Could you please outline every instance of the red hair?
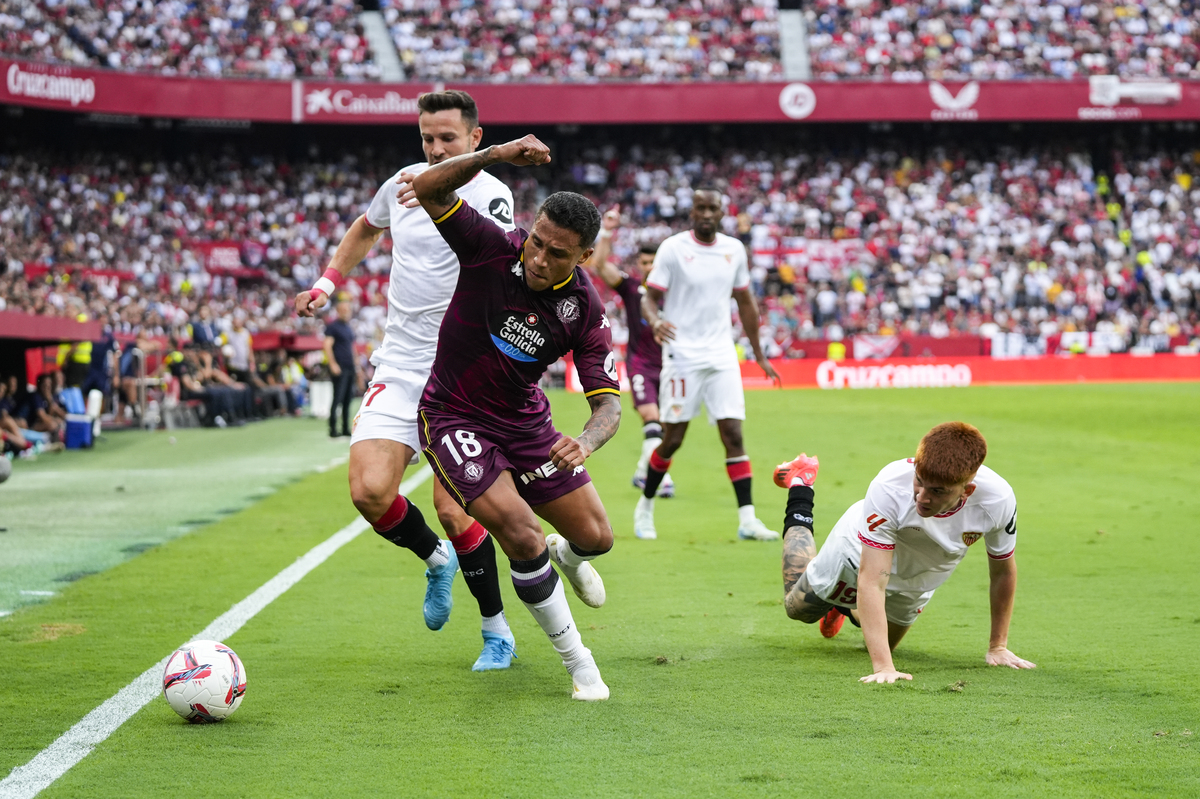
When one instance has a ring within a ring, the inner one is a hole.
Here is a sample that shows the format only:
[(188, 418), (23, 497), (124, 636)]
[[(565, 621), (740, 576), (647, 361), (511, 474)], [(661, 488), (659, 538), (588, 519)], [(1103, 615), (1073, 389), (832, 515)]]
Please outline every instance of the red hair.
[(917, 476), (924, 482), (940, 485), (955, 485), (968, 482), (982, 465), (987, 453), (986, 441), (978, 429), (964, 422), (948, 422), (936, 426), (925, 435), (918, 446), (914, 462)]

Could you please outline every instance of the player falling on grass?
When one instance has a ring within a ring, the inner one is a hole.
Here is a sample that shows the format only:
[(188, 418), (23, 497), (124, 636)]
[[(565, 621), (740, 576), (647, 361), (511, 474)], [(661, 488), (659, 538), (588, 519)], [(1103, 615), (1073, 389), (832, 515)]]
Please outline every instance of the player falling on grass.
[[(662, 365), (662, 351), (641, 311), (641, 299), (645, 292), (643, 283), (652, 266), (657, 249), (655, 244), (642, 244), (637, 255), (638, 275), (629, 275), (610, 261), (612, 239), (620, 221), (620, 206), (614, 206), (602, 216), (602, 226), (591, 261), (599, 277), (622, 298), (629, 332), (625, 361), (635, 408), (642, 420), (644, 441), (632, 482), (639, 489), (644, 489), (650, 453), (662, 442), (662, 427), (659, 421), (659, 382)], [(670, 474), (665, 474), (656, 496), (667, 498), (674, 496), (674, 485)]]
[[(604, 584), (589, 561), (611, 549), (614, 537), (603, 506), (583, 462), (616, 433), (620, 415), (619, 391), (609, 325), (599, 298), (580, 265), (589, 258), (601, 223), (598, 211), (586, 197), (564, 191), (549, 196), (538, 211), (530, 231), (503, 232), (455, 194), (487, 166), (505, 162), (520, 166), (549, 162), (549, 149), (532, 135), (523, 139), (445, 161), (412, 178), (412, 190), (462, 263), (461, 275), (441, 328), (436, 359), (419, 406), (421, 441), (440, 481), (467, 512), (487, 526), (509, 558), (515, 591), (549, 638), (571, 676), (576, 700), (604, 700), (610, 693), (575, 624), (552, 559), (587, 605), (600, 608), (605, 599)], [(572, 352), (592, 413), (577, 439), (559, 433), (553, 426), (549, 404), (538, 383), (546, 367)], [(559, 533), (544, 538), (537, 516), (549, 522)]]
[[(438, 631), (447, 621), (452, 607), (452, 583), (460, 564), (469, 589), (478, 601), (482, 618), (483, 650), (472, 669), (479, 671), (509, 667), (516, 645), (504, 615), (494, 546), (485, 528), (467, 516), (439, 485), (434, 485), (434, 503), (438, 518), (454, 546), (448, 546), (428, 527), (419, 509), (398, 494), (398, 486), (420, 447), (417, 429), (417, 404), (434, 358), (439, 327), (458, 278), (459, 262), (424, 211), (400, 204), (396, 175), (382, 185), (365, 214), (355, 221), (338, 247), (325, 274), (313, 289), (295, 297), (298, 314), (308, 317), (325, 305), (338, 284), (369, 252), (384, 231), (389, 229), (393, 240), (388, 313), (383, 344), (371, 355), (376, 371), (354, 423), (350, 449), (349, 478), (352, 501), (366, 520), (386, 539), (413, 552), (428, 565), (424, 616), (427, 627)], [(419, 127), (427, 163), (404, 167), (409, 174), (478, 148), (483, 133), (474, 101), (463, 91), (425, 93), (418, 99)], [(513, 230), (511, 190), (483, 171), (461, 190), (465, 201), (481, 211), (497, 229)]]
[(936, 425), (921, 441), (914, 458), (896, 461), (884, 467), (870, 484), (865, 499), (854, 504), (842, 515), (818, 553), (813, 540), (813, 487), (819, 467), (817, 459), (803, 455), (776, 468), (775, 483), (789, 489), (783, 553), (785, 608), (789, 617), (809, 624), (817, 622), (824, 637), (834, 638), (846, 617), (861, 627), (874, 671), (860, 680), (867, 683), (890, 683), (912, 677), (896, 669), (891, 654), (939, 586), (951, 575), (970, 547), (982, 538), (989, 557), (991, 636), (985, 660), (988, 665), (1027, 669), (1036, 666), (1006, 649), (1016, 587), (1016, 499), (1010, 484), (983, 464), (987, 449), (985, 439), (976, 428), (960, 421)]
[(773, 540), (780, 537), (756, 517), (752, 497), (752, 469), (743, 444), (742, 424), (746, 416), (741, 374), (733, 339), (729, 300), (732, 295), (759, 367), (779, 385), (779, 376), (763, 354), (758, 336), (759, 314), (750, 286), (746, 249), (740, 241), (717, 231), (724, 210), (720, 191), (702, 186), (694, 192), (691, 215), (692, 229), (669, 237), (660, 245), (647, 281), (641, 308), (655, 339), (663, 348), (663, 366), (659, 385), (663, 441), (651, 452), (643, 495), (635, 508), (634, 527), (637, 538), (657, 538), (654, 520), (654, 497), (674, 455), (682, 444), (689, 423), (698, 413), (702, 401), (716, 423), (726, 454), (725, 464), (738, 504), (738, 537), (742, 539)]

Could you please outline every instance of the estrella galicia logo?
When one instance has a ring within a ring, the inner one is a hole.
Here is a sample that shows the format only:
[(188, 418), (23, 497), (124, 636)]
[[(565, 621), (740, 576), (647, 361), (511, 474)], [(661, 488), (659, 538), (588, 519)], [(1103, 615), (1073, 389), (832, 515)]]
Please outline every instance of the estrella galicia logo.
[(499, 350), (512, 359), (527, 363), (539, 361), (539, 356), (548, 343), (548, 333), (539, 327), (540, 320), (537, 314), (531, 313), (522, 316), (517, 313), (508, 312), (491, 322), (491, 338)]
[(509, 203), (505, 198), (497, 197), (490, 202), (488, 209), (488, 214), (504, 224), (512, 224), (512, 212)]

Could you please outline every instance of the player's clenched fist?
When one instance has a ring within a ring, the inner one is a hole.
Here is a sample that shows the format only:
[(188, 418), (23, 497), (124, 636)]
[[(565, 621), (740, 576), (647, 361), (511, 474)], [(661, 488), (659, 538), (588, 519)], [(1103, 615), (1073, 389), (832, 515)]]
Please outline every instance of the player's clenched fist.
[(891, 669), (885, 669), (860, 678), (860, 682), (865, 683), (892, 684), (901, 679), (912, 681), (912, 675)]
[(581, 441), (568, 436), (564, 436), (552, 446), (550, 453), (551, 460), (557, 470), (562, 471), (582, 466), (591, 452)]
[(313, 292), (310, 290), (305, 290), (296, 295), (294, 302), (297, 314), (302, 317), (313, 317), (318, 310), (325, 306), (328, 302), (328, 295), (321, 291)]
[(517, 166), (538, 165), (549, 163), (551, 159), (549, 147), (540, 141), (536, 136), (529, 134), (522, 138), (500, 145), (496, 145), (491, 148), (494, 157), (500, 160)]

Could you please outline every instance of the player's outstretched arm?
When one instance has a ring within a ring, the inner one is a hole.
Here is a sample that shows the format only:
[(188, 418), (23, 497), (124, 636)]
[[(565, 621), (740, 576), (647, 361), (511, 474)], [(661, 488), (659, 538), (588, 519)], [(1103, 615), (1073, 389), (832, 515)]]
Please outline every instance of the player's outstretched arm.
[(772, 379), (776, 386), (782, 388), (782, 380), (762, 351), (759, 335), (760, 319), (756, 302), (749, 288), (734, 289), (732, 293), (738, 307), (739, 317), (742, 323), (743, 329), (750, 341), (756, 361), (765, 374)]
[(416, 199), (435, 221), (452, 209), (457, 201), (456, 189), (466, 184), (485, 168), (500, 163), (508, 163), (518, 166), (539, 165), (551, 162), (550, 149), (531, 134), (519, 139), (500, 145), (493, 145), (483, 150), (454, 157), (441, 162), (415, 176), (401, 172), (399, 188), (403, 197), (406, 185), (411, 186)]
[(989, 594), (991, 613), (991, 632), (988, 650), (984, 660), (990, 666), (1005, 666), (1017, 669), (1029, 669), (1036, 668), (1035, 664), (1019, 657), (1007, 649), (1008, 632), (1014, 603), (1017, 580), (1017, 570), (1014, 555), (1002, 560), (989, 559)]
[(893, 555), (893, 551), (874, 548), (863, 544), (860, 562), (857, 601), (861, 628), (872, 663), (873, 673), (859, 679), (862, 683), (893, 683), (900, 679), (912, 680), (911, 674), (901, 673), (895, 669), (888, 638), (888, 623), (885, 610), (886, 589), (890, 576)]
[(578, 438), (564, 436), (551, 448), (550, 455), (555, 467), (560, 470), (571, 469), (581, 466), (587, 458), (615, 435), (619, 425), (621, 410), (619, 396), (611, 393), (601, 393), (588, 398), (592, 410), (592, 414)]
[(369, 252), (382, 234), (383, 230), (375, 228), (366, 223), (365, 215), (355, 220), (340, 242), (323, 276), (312, 289), (300, 292), (294, 299), (295, 308), (298, 315), (302, 317), (312, 317), (321, 308), (325, 306), (336, 287)]

